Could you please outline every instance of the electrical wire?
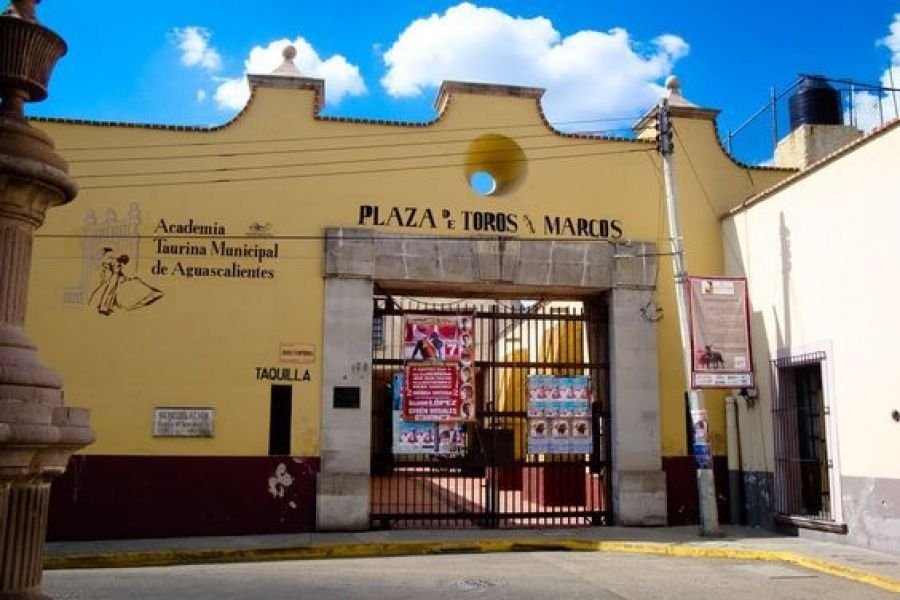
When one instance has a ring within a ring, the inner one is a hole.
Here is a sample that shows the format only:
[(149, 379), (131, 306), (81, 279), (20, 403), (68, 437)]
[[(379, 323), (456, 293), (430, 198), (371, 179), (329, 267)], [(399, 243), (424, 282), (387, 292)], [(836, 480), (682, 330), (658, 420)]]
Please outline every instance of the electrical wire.
[[(79, 190), (126, 189), (190, 185), (236, 183), (272, 180), (301, 179), (306, 178), (407, 172), (421, 170), (477, 166), (481, 163), (467, 161), (467, 162), (430, 165), (391, 167), (361, 170), (352, 170), (274, 175), (266, 175), (233, 179), (226, 178), (218, 179), (166, 181), (160, 182), (143, 182), (102, 185), (88, 185), (80, 186)], [(655, 151), (654, 147), (607, 152), (585, 152), (555, 156), (535, 157), (524, 159), (513, 159), (506, 161), (491, 161), (495, 164), (511, 162), (533, 162), (545, 160), (574, 159), (595, 156), (608, 156)], [(158, 172), (138, 175), (141, 176), (157, 176), (177, 173)], [(207, 172), (214, 173), (216, 169), (212, 169)]]
[[(306, 148), (292, 148), (288, 149), (226, 152), (199, 154), (136, 156), (118, 156), (105, 158), (71, 159), (66, 160), (71, 165), (82, 164), (126, 162), (141, 162), (167, 160), (177, 160), (211, 158), (232, 158), (248, 156), (258, 156), (288, 154), (300, 154), (314, 152), (339, 152), (351, 150), (360, 150), (402, 148), (413, 146), (438, 146), (448, 144), (472, 143), (472, 138), (462, 138), (445, 140), (426, 140), (397, 143), (356, 145), (352, 146), (330, 146)], [(531, 135), (517, 136), (516, 140), (546, 138), (559, 140), (561, 136), (551, 133), (540, 133)], [(584, 138), (584, 141), (594, 141), (603, 138)]]
[[(684, 153), (690, 168), (700, 188), (706, 203), (712, 215), (718, 219), (720, 216), (712, 202), (711, 198), (694, 164), (686, 145), (678, 133), (677, 129), (673, 122), (672, 127), (675, 137)], [(739, 254), (734, 247), (731, 241), (727, 236), (723, 236), (730, 253), (737, 264), (742, 264)]]
[[(155, 171), (140, 171), (93, 174), (78, 174), (78, 180), (86, 179), (172, 175), (177, 175), (201, 173), (211, 173), (265, 170), (279, 168), (327, 166), (349, 164), (372, 163), (433, 158), (444, 158), (477, 155), (490, 155), (519, 153), (515, 150), (481, 150), (470, 152), (447, 152), (424, 154), (345, 159), (324, 161), (225, 167)], [(571, 149), (571, 145), (555, 144), (554, 145), (530, 147), (526, 150), (540, 150)], [(526, 159), (512, 158), (501, 160), (492, 160), (491, 163), (502, 162), (518, 162)]]

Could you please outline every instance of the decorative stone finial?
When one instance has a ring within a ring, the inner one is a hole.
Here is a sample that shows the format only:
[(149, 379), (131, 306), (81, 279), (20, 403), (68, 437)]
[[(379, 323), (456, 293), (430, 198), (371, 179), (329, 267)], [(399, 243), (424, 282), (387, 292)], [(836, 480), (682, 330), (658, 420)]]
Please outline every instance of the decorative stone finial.
[(681, 92), (681, 83), (678, 77), (674, 75), (671, 75), (665, 79), (665, 86), (668, 91), (668, 101), (670, 106), (677, 106), (694, 107), (698, 106), (685, 99)]
[(58, 35), (37, 23), (35, 12), (36, 0), (14, 0), (0, 15), (0, 115), (24, 121), (23, 103), (43, 100), (47, 95), (47, 86), (53, 68), (58, 59), (66, 53), (66, 45)]
[(35, 6), (41, 0), (11, 0), (9, 6), (0, 15), (8, 17), (18, 18), (35, 23), (37, 22)]
[(670, 94), (674, 93), (676, 94), (680, 94), (681, 83), (678, 77), (674, 75), (671, 75), (666, 78), (665, 83), (665, 87), (669, 90)]
[(294, 46), (289, 44), (283, 49), (282, 54), (284, 60), (280, 66), (274, 70), (272, 74), (287, 76), (301, 76), (301, 73), (294, 63), (293, 61), (297, 54), (297, 50)]

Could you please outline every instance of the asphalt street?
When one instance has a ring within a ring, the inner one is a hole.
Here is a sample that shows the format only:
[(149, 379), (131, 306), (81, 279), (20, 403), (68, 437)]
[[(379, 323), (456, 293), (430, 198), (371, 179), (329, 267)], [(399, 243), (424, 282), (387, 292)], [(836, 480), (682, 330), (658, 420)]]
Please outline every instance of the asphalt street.
[(866, 584), (783, 563), (724, 559), (711, 559), (590, 552), (521, 552), (510, 553), (313, 560), (109, 569), (56, 570), (44, 572), (44, 593), (58, 600), (182, 599), (304, 599), (431, 600), (455, 598), (519, 600), (533, 598), (574, 599), (667, 599), (671, 598), (751, 600), (784, 598), (826, 600), (897, 598), (896, 594)]

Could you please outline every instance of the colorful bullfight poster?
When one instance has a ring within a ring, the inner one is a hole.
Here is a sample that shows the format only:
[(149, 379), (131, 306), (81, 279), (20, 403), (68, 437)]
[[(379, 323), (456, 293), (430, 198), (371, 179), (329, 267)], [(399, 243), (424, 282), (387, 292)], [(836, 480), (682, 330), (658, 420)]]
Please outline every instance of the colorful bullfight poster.
[(403, 419), (410, 421), (454, 421), (475, 419), (475, 405), (474, 357), (475, 353), (473, 315), (438, 316), (409, 314), (405, 318), (404, 325), (403, 356), (407, 362), (405, 368)]
[(403, 354), (404, 360), (445, 361), (453, 361), (471, 365), (474, 353), (473, 315), (437, 316), (409, 314), (405, 318), (404, 329)]
[(528, 432), (528, 451), (532, 454), (563, 454), (578, 453), (587, 454), (592, 452), (592, 439), (590, 409), (590, 378), (586, 376), (562, 377), (546, 375), (530, 375), (527, 382), (528, 403), (527, 412), (529, 425)]
[(464, 454), (467, 444), (466, 430), (464, 422), (408, 421), (404, 420), (402, 415), (404, 380), (404, 374), (401, 372), (394, 375), (392, 388), (393, 396), (393, 423), (392, 450), (394, 455), (413, 454), (435, 454), (451, 456)]

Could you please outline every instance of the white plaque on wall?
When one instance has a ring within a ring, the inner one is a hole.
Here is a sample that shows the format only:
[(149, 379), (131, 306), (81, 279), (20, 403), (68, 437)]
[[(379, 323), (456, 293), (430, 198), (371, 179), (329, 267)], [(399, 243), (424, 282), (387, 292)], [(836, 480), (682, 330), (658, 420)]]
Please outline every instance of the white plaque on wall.
[(176, 407), (159, 407), (154, 409), (153, 432), (154, 437), (214, 437), (214, 408)]

